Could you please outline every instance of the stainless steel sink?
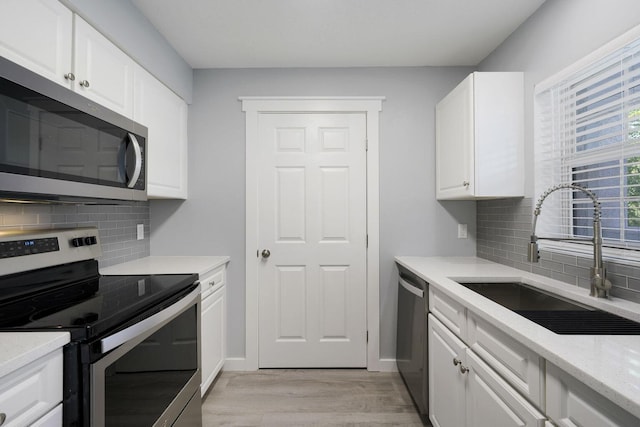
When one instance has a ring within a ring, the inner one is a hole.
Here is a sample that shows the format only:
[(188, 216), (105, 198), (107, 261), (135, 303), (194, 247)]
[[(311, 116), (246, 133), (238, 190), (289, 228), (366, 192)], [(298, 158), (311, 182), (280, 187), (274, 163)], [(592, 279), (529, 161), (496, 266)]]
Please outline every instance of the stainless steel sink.
[(462, 285), (487, 298), (536, 323), (558, 334), (605, 335), (640, 335), (640, 323), (597, 309), (548, 293), (519, 282), (485, 282), (481, 283), (459, 283)]

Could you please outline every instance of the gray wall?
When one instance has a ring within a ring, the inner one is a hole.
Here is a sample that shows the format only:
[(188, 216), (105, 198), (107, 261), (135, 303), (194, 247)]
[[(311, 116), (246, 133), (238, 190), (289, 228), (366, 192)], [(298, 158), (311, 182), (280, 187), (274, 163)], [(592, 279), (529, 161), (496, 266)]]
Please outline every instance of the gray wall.
[[(102, 256), (98, 258), (100, 267), (104, 267), (147, 256), (150, 252), (149, 225), (149, 207), (148, 202), (129, 202), (116, 205), (36, 204), (0, 203), (0, 232), (4, 229), (40, 229), (80, 227), (98, 227), (102, 252)], [(141, 240), (137, 240), (136, 230), (137, 224), (144, 224), (145, 238)]]
[(418, 68), (291, 69), (196, 70), (194, 74), (194, 97), (189, 113), (189, 199), (183, 202), (155, 200), (151, 202), (152, 255), (230, 255), (228, 301), (228, 357), (243, 357), (245, 338), (245, 256), (245, 119), (238, 96), (295, 95), (357, 96), (378, 95), (386, 96), (380, 118), (380, 352), (382, 358), (395, 358), (396, 281), (393, 257), (397, 255), (475, 255), (474, 239), (457, 239), (457, 223), (468, 223), (470, 236), (475, 236), (475, 202), (440, 203), (435, 200), (434, 141), (434, 108), (436, 103), (470, 72), (469, 68)]
[(62, 2), (82, 17), (106, 36), (157, 78), (162, 81), (189, 104), (192, 98), (193, 78), (192, 69), (148, 20), (129, 0), (62, 0)]
[(478, 66), (479, 71), (523, 71), (525, 80), (525, 123), (526, 195), (533, 197), (533, 94), (534, 85), (558, 72), (640, 23), (640, 0), (547, 0), (537, 11)]
[[(542, 261), (538, 264), (529, 264), (526, 260), (526, 245), (529, 239), (534, 199), (539, 196), (533, 194), (534, 177), (533, 166), (533, 95), (534, 85), (566, 67), (640, 23), (640, 2), (632, 0), (547, 0), (537, 12), (508, 38), (505, 42), (480, 64), (480, 71), (525, 71), (525, 130), (526, 176), (527, 198), (519, 200), (485, 201), (477, 203), (477, 250), (478, 256), (554, 278), (582, 287), (587, 287), (588, 268), (592, 263), (591, 258), (571, 256), (541, 251)], [(613, 262), (604, 262), (614, 287), (611, 294), (640, 303), (640, 268)]]

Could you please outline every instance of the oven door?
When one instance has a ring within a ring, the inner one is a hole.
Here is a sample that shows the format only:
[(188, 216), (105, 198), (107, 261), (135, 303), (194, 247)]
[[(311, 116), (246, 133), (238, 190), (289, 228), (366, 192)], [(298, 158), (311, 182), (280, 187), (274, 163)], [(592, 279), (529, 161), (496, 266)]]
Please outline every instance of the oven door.
[[(180, 423), (184, 419), (190, 420), (188, 425), (201, 426), (201, 420), (199, 387), (201, 382), (200, 363), (200, 286), (194, 291), (160, 312), (110, 336), (104, 338), (99, 342), (104, 356), (91, 364), (91, 426), (168, 426)], [(196, 408), (197, 414), (184, 415), (185, 407), (188, 412)]]

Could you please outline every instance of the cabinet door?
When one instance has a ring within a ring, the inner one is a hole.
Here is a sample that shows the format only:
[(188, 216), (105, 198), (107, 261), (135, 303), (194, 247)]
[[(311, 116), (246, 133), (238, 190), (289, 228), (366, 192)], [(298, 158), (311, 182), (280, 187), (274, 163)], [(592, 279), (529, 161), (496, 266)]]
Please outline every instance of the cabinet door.
[(70, 87), (70, 82), (63, 76), (72, 71), (72, 12), (58, 1), (44, 0), (2, 0), (0, 7), (0, 55), (14, 62), (66, 87)]
[(0, 412), (7, 414), (4, 426), (12, 426), (16, 427), (29, 425), (47, 414), (47, 412), (54, 408), (62, 401), (63, 389), (63, 380), (62, 376), (63, 362), (62, 349), (58, 349), (14, 371), (0, 379)]
[(57, 406), (31, 425), (30, 427), (62, 427), (63, 425), (62, 408), (62, 404), (60, 404)]
[(429, 399), (429, 418), (435, 427), (460, 427), (465, 425), (465, 406), (466, 402), (465, 393), (466, 374), (460, 372), (460, 366), (466, 366), (465, 353), (465, 345), (458, 339), (430, 313), (428, 319), (428, 343)]
[(80, 17), (75, 15), (75, 39), (74, 66), (76, 79), (73, 85), (76, 91), (86, 97), (118, 113), (130, 118), (133, 116), (133, 71), (135, 62), (122, 51)]
[(536, 409), (523, 397), (477, 356), (471, 350), (467, 349), (468, 376), (467, 393), (467, 427), (482, 427), (486, 426), (499, 427), (531, 427), (544, 425), (546, 417)]
[(168, 198), (187, 199), (187, 106), (184, 101), (149, 73), (137, 65), (134, 75), (134, 120), (148, 127), (147, 156), (147, 193), (150, 198)]
[(201, 358), (202, 374), (201, 395), (204, 395), (223, 366), (225, 353), (225, 286), (223, 286), (214, 293), (204, 299), (202, 303), (201, 332)]
[(474, 88), (473, 74), (471, 74), (440, 102), (436, 105), (436, 173), (437, 199), (472, 197), (474, 194), (474, 102), (473, 98)]
[(558, 426), (567, 427), (600, 427), (604, 426), (611, 427), (617, 427), (640, 426), (640, 420), (614, 403), (547, 361), (546, 384), (546, 411), (548, 415)]

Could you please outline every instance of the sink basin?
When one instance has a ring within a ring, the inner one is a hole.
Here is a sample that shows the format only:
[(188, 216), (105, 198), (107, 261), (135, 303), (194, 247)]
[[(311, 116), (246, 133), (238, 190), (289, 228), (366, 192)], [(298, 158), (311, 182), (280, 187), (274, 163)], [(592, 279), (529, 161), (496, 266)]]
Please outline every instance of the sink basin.
[(485, 282), (481, 283), (459, 283), (462, 285), (528, 319), (558, 334), (605, 335), (640, 335), (640, 323), (597, 309), (580, 304), (540, 290), (519, 282)]

